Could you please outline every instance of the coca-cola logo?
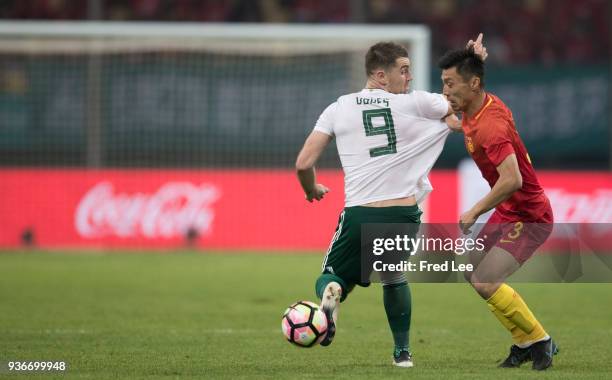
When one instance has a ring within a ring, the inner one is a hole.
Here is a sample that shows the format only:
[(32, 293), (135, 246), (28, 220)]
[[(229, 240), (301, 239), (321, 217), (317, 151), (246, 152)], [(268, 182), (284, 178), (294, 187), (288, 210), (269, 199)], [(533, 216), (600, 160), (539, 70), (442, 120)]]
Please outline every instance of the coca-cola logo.
[(210, 184), (202, 184), (198, 186), (188, 182), (170, 182), (165, 184), (152, 194), (142, 193), (127, 194), (123, 193), (116, 193), (111, 182), (101, 182), (90, 189), (80, 201), (75, 212), (75, 227), (80, 236), (87, 238), (98, 238), (108, 236), (115, 236), (123, 238), (139, 237), (152, 238), (167, 238), (184, 237), (195, 232), (200, 236), (210, 233), (214, 216), (214, 212), (211, 206), (220, 196), (220, 191), (214, 186)]
[(560, 223), (612, 223), (612, 190), (606, 189), (598, 189), (590, 193), (572, 193), (559, 188), (547, 188), (545, 191), (551, 202), (554, 213), (555, 222)]

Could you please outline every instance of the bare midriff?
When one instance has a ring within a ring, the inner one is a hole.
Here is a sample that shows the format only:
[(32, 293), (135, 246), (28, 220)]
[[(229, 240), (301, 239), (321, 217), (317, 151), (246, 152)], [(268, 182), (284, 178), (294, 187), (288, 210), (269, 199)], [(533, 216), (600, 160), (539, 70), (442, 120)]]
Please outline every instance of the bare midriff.
[(413, 206), (417, 204), (415, 196), (411, 196), (407, 197), (377, 201), (361, 205), (367, 207), (381, 207), (404, 206)]

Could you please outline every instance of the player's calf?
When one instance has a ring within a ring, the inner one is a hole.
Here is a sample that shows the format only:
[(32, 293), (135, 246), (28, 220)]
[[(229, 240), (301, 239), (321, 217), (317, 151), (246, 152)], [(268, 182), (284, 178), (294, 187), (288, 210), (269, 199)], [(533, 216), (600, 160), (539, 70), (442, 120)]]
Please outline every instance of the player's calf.
[(502, 284), (498, 282), (494, 283), (481, 282), (474, 274), (471, 278), (472, 282), (470, 283), (475, 290), (482, 298), (486, 300), (490, 298), (501, 285)]

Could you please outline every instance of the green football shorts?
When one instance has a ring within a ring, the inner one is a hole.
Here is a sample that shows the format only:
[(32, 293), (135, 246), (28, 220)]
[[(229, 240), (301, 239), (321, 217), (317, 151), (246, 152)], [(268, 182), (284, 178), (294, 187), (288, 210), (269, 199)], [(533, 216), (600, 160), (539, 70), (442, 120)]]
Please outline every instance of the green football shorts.
[(340, 215), (337, 227), (322, 265), (322, 274), (318, 281), (317, 288), (323, 285), (322, 283), (337, 280), (344, 289), (342, 297), (343, 301), (355, 285), (367, 287), (370, 282), (362, 282), (361, 271), (361, 225), (369, 223), (404, 223), (419, 224), (422, 212), (417, 205), (413, 206), (371, 207), (358, 206), (345, 208)]

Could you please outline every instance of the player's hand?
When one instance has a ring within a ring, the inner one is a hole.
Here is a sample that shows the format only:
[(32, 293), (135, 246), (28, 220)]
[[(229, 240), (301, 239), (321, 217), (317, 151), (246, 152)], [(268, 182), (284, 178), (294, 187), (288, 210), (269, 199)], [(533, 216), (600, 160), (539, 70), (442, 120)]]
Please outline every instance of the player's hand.
[(305, 197), (307, 201), (312, 203), (314, 199), (315, 200), (319, 201), (323, 199), (324, 195), (329, 192), (329, 188), (321, 184), (316, 184), (315, 188), (312, 192), (306, 193)]
[(459, 226), (462, 231), (464, 234), (468, 234), (472, 232), (470, 229), (475, 223), (477, 219), (477, 215), (473, 214), (470, 210), (461, 215), (459, 222)]
[(467, 44), (465, 48), (469, 50), (472, 49), (476, 55), (477, 55), (483, 60), (481, 61), (485, 61), (488, 56), (488, 55), (487, 51), (482, 42), (483, 37), (483, 33), (480, 33), (477, 38), (476, 41), (474, 41), (470, 39)]
[(462, 133), (463, 131), (461, 124), (461, 122), (455, 114), (451, 114), (447, 116), (446, 116), (444, 120), (444, 121), (447, 125), (452, 131)]

